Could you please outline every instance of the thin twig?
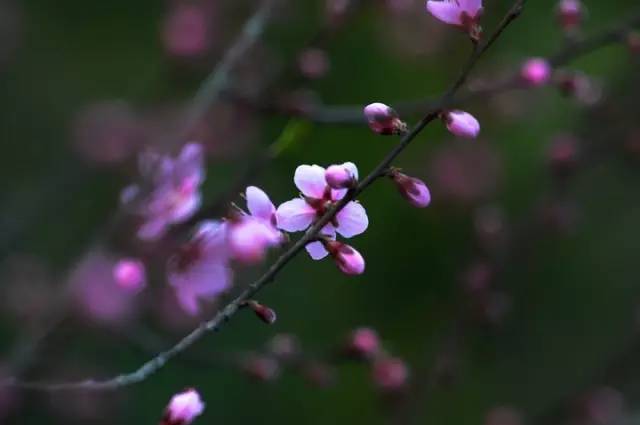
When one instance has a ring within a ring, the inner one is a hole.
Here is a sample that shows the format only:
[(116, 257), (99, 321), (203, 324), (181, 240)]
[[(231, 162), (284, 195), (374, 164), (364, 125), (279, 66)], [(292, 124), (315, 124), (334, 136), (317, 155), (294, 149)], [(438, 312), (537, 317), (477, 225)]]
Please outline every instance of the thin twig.
[[(2, 382), (2, 386), (13, 386), (25, 389), (48, 391), (75, 390), (111, 390), (139, 383), (162, 368), (167, 362), (184, 351), (208, 333), (217, 331), (240, 309), (243, 304), (275, 279), (278, 274), (292, 259), (300, 253), (309, 242), (315, 239), (323, 227), (333, 219), (335, 215), (379, 178), (385, 175), (388, 168), (393, 162), (421, 132), (428, 124), (438, 118), (440, 110), (436, 109), (428, 112), (422, 120), (409, 132), (404, 136), (396, 147), (389, 152), (373, 171), (343, 198), (335, 204), (309, 228), (301, 238), (276, 260), (263, 276), (251, 284), (239, 295), (229, 303), (210, 320), (202, 323), (175, 345), (150, 360), (133, 372), (104, 380), (89, 379), (75, 382), (57, 383), (23, 382), (13, 379)], [(466, 65), (455, 82), (442, 96), (443, 104), (451, 99), (464, 83), (481, 57), (494, 43), (513, 20), (519, 16), (527, 0), (517, 0), (494, 33), (486, 42), (476, 45)]]

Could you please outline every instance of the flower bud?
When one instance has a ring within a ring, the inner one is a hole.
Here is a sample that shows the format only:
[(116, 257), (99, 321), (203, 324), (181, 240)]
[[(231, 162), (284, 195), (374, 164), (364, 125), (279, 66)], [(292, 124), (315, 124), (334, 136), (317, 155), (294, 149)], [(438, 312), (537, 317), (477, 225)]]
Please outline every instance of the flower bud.
[(565, 31), (575, 30), (581, 23), (583, 18), (583, 7), (580, 0), (560, 0), (557, 9), (557, 14), (560, 24)]
[(470, 139), (475, 139), (478, 135), (480, 131), (480, 125), (476, 118), (466, 112), (458, 110), (450, 111), (442, 115), (443, 122), (446, 124), (448, 130), (453, 134), (458, 137)]
[(253, 310), (257, 317), (267, 324), (271, 325), (276, 322), (277, 317), (276, 312), (272, 309), (266, 306), (261, 304), (254, 300), (249, 300), (246, 305), (250, 307)]
[(374, 357), (380, 350), (380, 341), (375, 329), (363, 327), (354, 330), (349, 337), (346, 348), (347, 354), (358, 359), (369, 359)]
[(278, 377), (280, 373), (280, 365), (274, 358), (258, 355), (251, 355), (244, 359), (241, 365), (241, 369), (251, 378), (264, 382), (272, 381)]
[(144, 264), (140, 260), (129, 258), (125, 258), (116, 263), (113, 270), (113, 276), (117, 285), (124, 289), (136, 292), (142, 289), (146, 284), (146, 273)]
[(205, 406), (198, 393), (195, 389), (188, 389), (183, 392), (177, 394), (172, 397), (166, 409), (161, 425), (187, 425), (193, 422), (196, 417), (202, 414)]
[(531, 58), (524, 63), (521, 69), (521, 73), (520, 74), (523, 81), (529, 85), (538, 87), (546, 84), (550, 80), (552, 69), (548, 61), (542, 58)]
[(388, 357), (377, 360), (373, 365), (372, 375), (375, 385), (380, 389), (386, 392), (392, 392), (400, 390), (406, 385), (409, 375), (409, 371), (404, 361), (400, 359)]
[(327, 168), (325, 172), (325, 180), (330, 187), (334, 189), (343, 189), (352, 188), (357, 183), (357, 170), (352, 163), (347, 163), (340, 165), (332, 165)]
[(385, 135), (393, 135), (404, 134), (407, 130), (407, 126), (399, 117), (395, 110), (388, 106), (382, 103), (373, 103), (368, 105), (364, 109), (364, 114), (369, 126), (371, 130), (378, 134)]
[(401, 195), (412, 205), (418, 208), (423, 208), (428, 206), (431, 201), (430, 191), (424, 182), (416, 178), (410, 177), (394, 169), (390, 175)]
[(331, 254), (340, 270), (347, 275), (358, 275), (363, 273), (365, 269), (365, 263), (364, 259), (360, 253), (352, 247), (341, 242), (332, 240), (325, 240), (324, 243), (326, 249)]

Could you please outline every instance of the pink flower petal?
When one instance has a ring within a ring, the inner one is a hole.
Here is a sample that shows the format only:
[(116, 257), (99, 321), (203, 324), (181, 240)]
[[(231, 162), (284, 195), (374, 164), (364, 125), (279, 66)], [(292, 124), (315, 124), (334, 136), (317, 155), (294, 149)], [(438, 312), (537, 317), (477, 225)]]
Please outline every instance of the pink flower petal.
[(482, 0), (458, 0), (461, 8), (463, 10), (471, 17), (476, 17), (478, 13), (482, 8)]
[(318, 241), (314, 242), (306, 244), (305, 248), (313, 260), (320, 260), (324, 258), (329, 254), (322, 243)]
[(301, 198), (297, 198), (284, 203), (279, 206), (276, 212), (278, 227), (283, 230), (290, 232), (302, 231), (309, 227), (309, 226), (316, 217), (316, 211)]
[(175, 223), (179, 223), (184, 221), (191, 217), (198, 209), (201, 204), (201, 194), (196, 192), (189, 196), (181, 202), (174, 207), (173, 211), (171, 211), (171, 221)]
[(362, 233), (368, 228), (368, 218), (365, 210), (363, 206), (357, 202), (351, 201), (337, 214), (336, 218), (338, 223), (337, 232), (346, 238), (352, 237)]
[(327, 185), (325, 179), (325, 169), (317, 165), (301, 165), (296, 169), (294, 177), (294, 182), (298, 189), (306, 196), (319, 199), (323, 197)]
[(457, 5), (453, 2), (447, 1), (443, 1), (429, 0), (427, 3), (427, 10), (436, 18), (445, 23), (453, 25), (461, 25), (463, 24), (461, 19), (462, 15), (462, 9)]
[(247, 203), (247, 207), (252, 216), (262, 219), (266, 221), (271, 221), (272, 217), (275, 212), (275, 207), (266, 193), (259, 188), (254, 186), (248, 186), (245, 194)]
[(137, 237), (142, 240), (149, 241), (153, 241), (158, 239), (162, 237), (166, 230), (167, 225), (167, 221), (162, 217), (157, 217), (153, 219), (148, 221), (147, 221), (140, 226), (137, 232)]

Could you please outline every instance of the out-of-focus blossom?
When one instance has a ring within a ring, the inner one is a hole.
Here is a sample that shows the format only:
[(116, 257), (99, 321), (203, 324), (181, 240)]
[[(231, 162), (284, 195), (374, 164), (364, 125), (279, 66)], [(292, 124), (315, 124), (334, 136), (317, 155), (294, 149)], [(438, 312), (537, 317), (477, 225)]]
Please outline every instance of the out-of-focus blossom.
[(431, 190), (440, 202), (445, 201), (466, 205), (475, 203), (488, 198), (496, 192), (501, 178), (502, 164), (495, 150), (488, 143), (480, 143), (469, 145), (462, 142), (454, 142), (441, 147), (432, 157), (429, 163), (429, 178)]
[(139, 170), (142, 180), (141, 184), (136, 184), (126, 187), (121, 194), (121, 203), (128, 209), (142, 218), (142, 223), (137, 232), (139, 238), (145, 240), (155, 240), (163, 236), (170, 225), (183, 222), (190, 218), (199, 208), (201, 201), (199, 187), (204, 178), (204, 161), (202, 147), (194, 142), (185, 145), (179, 155), (175, 158), (149, 151), (140, 155)]
[(73, 269), (69, 277), (69, 284), (77, 306), (84, 315), (101, 323), (110, 324), (120, 324), (130, 319), (135, 312), (135, 294), (117, 284), (115, 280), (113, 271), (117, 261), (101, 251), (90, 251)]
[(188, 313), (194, 315), (199, 311), (198, 298), (213, 299), (228, 289), (232, 283), (232, 274), (229, 264), (229, 256), (227, 242), (227, 224), (215, 221), (207, 221), (200, 224), (191, 240), (186, 243), (168, 261), (168, 278), (170, 285), (174, 288), (178, 300), (182, 308)]
[(380, 352), (381, 346), (380, 340), (378, 334), (373, 328), (363, 327), (354, 330), (349, 336), (346, 346), (346, 351), (348, 355), (361, 359), (370, 359), (376, 356)]
[(623, 394), (615, 388), (609, 387), (601, 387), (584, 396), (582, 402), (582, 423), (598, 425), (603, 424), (618, 423), (624, 414), (625, 408), (625, 402)]
[(196, 389), (189, 389), (176, 394), (172, 397), (167, 406), (162, 420), (161, 425), (189, 425), (199, 416), (204, 412), (205, 405)]
[(579, 0), (560, 0), (557, 6), (557, 16), (560, 24), (565, 31), (569, 31), (579, 27), (582, 22), (584, 13), (582, 2)]
[(177, 2), (168, 13), (162, 28), (162, 37), (165, 49), (169, 55), (180, 57), (195, 57), (203, 55), (210, 49), (212, 37), (211, 17), (207, 10), (200, 4), (189, 2)]
[[(331, 205), (345, 196), (347, 189), (333, 190), (327, 183), (325, 177), (326, 169), (317, 165), (301, 165), (295, 170), (294, 183), (302, 193), (302, 197), (293, 199), (280, 205), (276, 212), (278, 227), (283, 230), (289, 232), (305, 231), (318, 217), (323, 215)], [(337, 214), (334, 220), (323, 228), (321, 234), (329, 238), (335, 238), (336, 232), (346, 238), (350, 238), (364, 232), (368, 226), (368, 218), (365, 210), (359, 202), (351, 201)], [(327, 256), (328, 252), (321, 241), (309, 243), (306, 247), (312, 258), (318, 260)]]
[(233, 217), (228, 224), (228, 231), (229, 245), (233, 258), (246, 263), (255, 263), (264, 259), (268, 248), (280, 245), (283, 241), (283, 236), (277, 227), (276, 209), (267, 194), (259, 188), (251, 186), (246, 188), (245, 195), (249, 214), (241, 212), (239, 216)]
[(541, 86), (550, 81), (552, 70), (551, 66), (547, 60), (543, 58), (530, 58), (522, 66), (520, 73), (522, 80), (530, 86)]
[(359, 275), (363, 273), (365, 269), (365, 261), (361, 254), (351, 246), (335, 240), (326, 240), (322, 242), (324, 247), (333, 258), (339, 269), (344, 273), (348, 275)]
[(279, 359), (281, 360), (288, 361), (293, 359), (300, 353), (300, 345), (298, 339), (294, 335), (288, 334), (277, 334), (269, 341), (268, 348), (269, 352)]
[(493, 271), (491, 266), (485, 261), (476, 261), (469, 266), (464, 272), (461, 279), (465, 291), (471, 295), (478, 295), (484, 293), (489, 289), (493, 276)]
[(388, 9), (393, 12), (398, 13), (413, 12), (414, 0), (385, 0), (385, 4)]
[(333, 385), (336, 381), (336, 373), (333, 367), (325, 363), (317, 361), (312, 361), (303, 366), (302, 374), (311, 385), (321, 388), (327, 388)]
[(514, 408), (507, 406), (499, 406), (491, 409), (487, 414), (483, 425), (523, 425), (522, 415), (519, 411)]
[(431, 201), (431, 195), (429, 190), (425, 183), (419, 179), (408, 176), (396, 170), (394, 170), (390, 173), (390, 177), (396, 185), (399, 192), (410, 204), (418, 208), (423, 208), (428, 206)]
[(113, 276), (117, 285), (127, 290), (137, 292), (143, 289), (146, 285), (146, 270), (144, 264), (140, 260), (133, 258), (125, 258), (118, 261), (115, 265), (113, 271)]
[(554, 78), (559, 89), (564, 95), (569, 96), (581, 103), (588, 106), (594, 105), (602, 99), (603, 89), (599, 82), (581, 72), (575, 72), (566, 71), (558, 73), (557, 78)]
[(317, 48), (308, 48), (301, 52), (298, 57), (298, 68), (303, 76), (310, 79), (318, 79), (324, 77), (330, 69), (330, 61), (328, 55), (324, 50)]
[(325, 0), (325, 8), (326, 18), (331, 25), (335, 27), (341, 24), (349, 11), (350, 7), (352, 6), (353, 0)]
[(479, 21), (483, 11), (482, 0), (427, 0), (427, 10), (437, 19), (445, 23), (459, 27), (468, 33), (473, 39), (478, 40), (480, 36), (481, 30), (479, 25)]
[(368, 105), (364, 109), (364, 114), (369, 126), (371, 130), (378, 134), (385, 135), (395, 135), (402, 134), (407, 131), (407, 126), (399, 117), (395, 110), (388, 106), (382, 103), (373, 103)]
[(578, 155), (580, 142), (576, 137), (568, 134), (562, 134), (553, 138), (553, 139), (547, 151), (547, 158), (549, 166), (554, 174), (559, 177), (565, 177), (572, 173), (578, 163)]
[(348, 162), (340, 165), (332, 165), (327, 168), (325, 172), (325, 178), (328, 185), (333, 189), (348, 189), (352, 187), (357, 183), (358, 177), (358, 171), (354, 163)]
[(73, 122), (72, 128), (74, 149), (85, 159), (95, 164), (106, 165), (118, 164), (130, 158), (139, 148), (144, 138), (144, 134), (140, 120), (128, 103), (118, 100), (100, 102), (87, 106), (77, 114)]
[(503, 209), (496, 205), (485, 205), (476, 209), (473, 216), (475, 232), (477, 236), (479, 243), (483, 246), (493, 251), (501, 244), (505, 242), (508, 230), (505, 215)]
[(636, 31), (630, 31), (627, 35), (626, 42), (630, 52), (634, 55), (636, 55), (640, 54), (640, 33)]
[(451, 133), (458, 137), (470, 139), (476, 139), (480, 132), (480, 125), (477, 119), (469, 113), (457, 110), (447, 112), (442, 115), (442, 119)]
[(372, 366), (372, 376), (374, 384), (381, 390), (387, 392), (395, 392), (403, 389), (407, 383), (409, 376), (409, 370), (405, 362), (398, 358), (388, 357), (384, 357), (375, 361)]
[(279, 377), (281, 371), (279, 363), (277, 360), (271, 357), (257, 354), (250, 354), (241, 360), (240, 366), (242, 371), (247, 374), (251, 378), (263, 382), (273, 381)]

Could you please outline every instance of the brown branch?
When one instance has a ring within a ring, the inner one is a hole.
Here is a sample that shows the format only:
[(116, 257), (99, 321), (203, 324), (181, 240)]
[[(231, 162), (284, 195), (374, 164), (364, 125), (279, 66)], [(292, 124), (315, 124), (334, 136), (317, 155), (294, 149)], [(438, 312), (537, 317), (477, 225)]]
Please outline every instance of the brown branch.
[[(156, 356), (131, 373), (119, 375), (113, 378), (102, 380), (91, 379), (74, 382), (53, 383), (23, 382), (13, 379), (2, 382), (2, 386), (13, 386), (25, 389), (48, 391), (75, 390), (111, 390), (135, 384), (143, 381), (159, 370), (169, 361), (184, 351), (208, 333), (216, 331), (241, 309), (242, 305), (264, 287), (273, 282), (280, 271), (303, 250), (306, 245), (317, 237), (322, 228), (333, 219), (335, 215), (379, 178), (385, 175), (386, 171), (393, 162), (421, 132), (427, 125), (439, 117), (440, 109), (433, 109), (406, 134), (395, 148), (391, 150), (372, 172), (342, 199), (335, 204), (306, 231), (303, 237), (299, 239), (285, 252), (281, 255), (262, 277), (249, 285), (243, 292), (230, 302), (210, 320), (202, 323), (174, 346)], [(442, 104), (448, 103), (464, 83), (481, 57), (494, 43), (513, 20), (519, 16), (527, 0), (516, 0), (494, 33), (483, 43), (476, 45), (466, 65), (455, 82), (442, 97)]]

